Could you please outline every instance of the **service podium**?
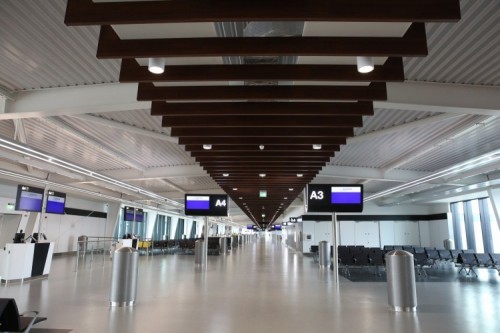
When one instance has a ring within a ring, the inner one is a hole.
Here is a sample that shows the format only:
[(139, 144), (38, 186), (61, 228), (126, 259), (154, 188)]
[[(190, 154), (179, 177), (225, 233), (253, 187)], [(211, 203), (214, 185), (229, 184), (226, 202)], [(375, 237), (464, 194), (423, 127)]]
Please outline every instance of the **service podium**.
[(49, 274), (54, 250), (54, 242), (43, 242), (39, 243), (7, 243), (3, 249), (0, 249), (0, 275), (1, 279), (6, 281), (15, 280), (21, 280), (41, 276), (45, 276)]

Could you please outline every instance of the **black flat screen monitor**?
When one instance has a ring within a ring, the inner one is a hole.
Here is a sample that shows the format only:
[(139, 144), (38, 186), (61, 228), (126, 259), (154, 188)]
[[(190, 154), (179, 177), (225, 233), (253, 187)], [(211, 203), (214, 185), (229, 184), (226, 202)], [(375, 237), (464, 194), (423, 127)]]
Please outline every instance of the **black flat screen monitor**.
[(134, 207), (126, 206), (124, 208), (124, 221), (131, 222), (133, 222), (135, 219), (135, 209)]
[(253, 225), (247, 225), (247, 229), (250, 230), (254, 230), (255, 225), (251, 224)]
[(215, 195), (205, 194), (201, 195), (197, 194), (185, 194), (185, 215), (190, 216), (228, 216), (228, 195)]
[(19, 211), (38, 212), (42, 211), (43, 198), (44, 194), (44, 189), (23, 185), (18, 185), (16, 198), (15, 209)]
[(67, 194), (59, 192), (48, 190), (47, 195), (46, 207), (45, 209), (46, 213), (59, 214), (64, 214), (66, 195)]
[(305, 200), (306, 206), (306, 212), (321, 212), (325, 213), (342, 212), (363, 212), (363, 185), (353, 184), (341, 184), (337, 185), (327, 184), (309, 184), (306, 188)]
[(282, 226), (280, 225), (274, 225), (274, 230), (282, 230)]
[(26, 233), (16, 233), (14, 238), (13, 241), (15, 243), (22, 243), (24, 242), (25, 234)]
[(144, 213), (143, 209), (136, 208), (135, 211), (135, 222), (143, 222), (144, 220)]

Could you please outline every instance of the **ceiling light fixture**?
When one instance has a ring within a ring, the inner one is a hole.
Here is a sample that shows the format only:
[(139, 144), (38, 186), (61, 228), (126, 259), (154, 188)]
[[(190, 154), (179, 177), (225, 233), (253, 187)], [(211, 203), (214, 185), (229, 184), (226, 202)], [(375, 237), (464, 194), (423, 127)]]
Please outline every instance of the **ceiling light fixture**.
[(289, 188), (289, 191), (293, 191), (294, 189), (293, 188)]
[(297, 176), (298, 177), (303, 177), (303, 174), (302, 173), (298, 173)]
[(320, 144), (313, 144), (312, 147), (314, 150), (320, 150), (322, 149), (322, 145)]
[(223, 173), (223, 175), (222, 173), (223, 177), (228, 177), (229, 175), (229, 173)]
[(165, 62), (164, 58), (149, 58), (148, 69), (151, 73), (156, 74), (160, 74), (164, 73)]
[(239, 189), (237, 188), (233, 188), (234, 191), (237, 191)]
[(203, 149), (206, 150), (210, 150), (212, 149), (212, 145), (210, 144), (203, 144)]
[(368, 73), (373, 71), (374, 69), (374, 62), (373, 57), (359, 56), (357, 58), (357, 68), (359, 73)]
[(262, 150), (266, 149), (265, 148), (265, 146), (263, 145), (259, 145), (259, 149)]
[(258, 175), (262, 178), (266, 177), (266, 174), (265, 173), (261, 173)]

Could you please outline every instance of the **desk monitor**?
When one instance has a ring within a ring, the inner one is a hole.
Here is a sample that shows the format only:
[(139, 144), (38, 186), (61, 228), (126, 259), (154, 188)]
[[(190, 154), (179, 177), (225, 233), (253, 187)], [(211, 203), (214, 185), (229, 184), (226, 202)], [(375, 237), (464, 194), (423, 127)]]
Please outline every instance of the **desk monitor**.
[(24, 242), (25, 234), (26, 233), (16, 233), (14, 238), (13, 241), (15, 243), (22, 243)]

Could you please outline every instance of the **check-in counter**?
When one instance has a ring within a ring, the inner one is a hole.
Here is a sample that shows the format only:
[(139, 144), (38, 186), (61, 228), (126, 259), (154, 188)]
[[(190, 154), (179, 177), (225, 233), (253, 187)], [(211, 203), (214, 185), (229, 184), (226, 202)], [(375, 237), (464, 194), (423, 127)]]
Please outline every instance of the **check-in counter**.
[(48, 275), (50, 271), (53, 253), (54, 251), (54, 242), (44, 242), (40, 243), (7, 243), (3, 249), (0, 249), (0, 275), (1, 279), (6, 281), (31, 278), (35, 277)]

